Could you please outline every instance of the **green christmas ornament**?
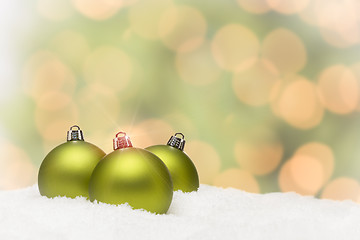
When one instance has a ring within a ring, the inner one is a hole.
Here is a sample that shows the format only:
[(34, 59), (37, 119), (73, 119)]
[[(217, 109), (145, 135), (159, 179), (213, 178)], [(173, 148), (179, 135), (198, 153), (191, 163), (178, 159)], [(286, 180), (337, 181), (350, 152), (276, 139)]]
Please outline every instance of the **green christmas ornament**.
[(97, 200), (98, 201), (111, 204), (120, 204), (127, 203), (135, 209), (144, 209), (151, 212), (161, 214), (166, 213), (171, 203), (173, 195), (173, 186), (169, 171), (163, 162), (157, 156), (146, 150), (132, 147), (132, 144), (128, 136), (123, 132), (119, 132), (114, 139), (114, 151), (104, 157), (95, 168), (91, 177), (89, 188), (89, 196), (91, 201)]
[(88, 188), (91, 174), (97, 164), (106, 154), (98, 147), (90, 143), (84, 141), (83, 134), (79, 127), (75, 125), (71, 127), (67, 134), (67, 142), (60, 145), (55, 148), (47, 154), (40, 167), (38, 175), (38, 186), (41, 195), (49, 197), (64, 196), (74, 198), (77, 196), (81, 196), (88, 197)]
[[(184, 135), (181, 133), (177, 133), (171, 137), (167, 144), (168, 145), (156, 145), (145, 148), (147, 150), (153, 153), (159, 157), (166, 165), (170, 172), (174, 187), (174, 191), (179, 190), (186, 192), (196, 191), (199, 187), (199, 179), (197, 171), (194, 164), (188, 156), (183, 150), (185, 145)], [(181, 135), (181, 138), (177, 137), (177, 135)]]

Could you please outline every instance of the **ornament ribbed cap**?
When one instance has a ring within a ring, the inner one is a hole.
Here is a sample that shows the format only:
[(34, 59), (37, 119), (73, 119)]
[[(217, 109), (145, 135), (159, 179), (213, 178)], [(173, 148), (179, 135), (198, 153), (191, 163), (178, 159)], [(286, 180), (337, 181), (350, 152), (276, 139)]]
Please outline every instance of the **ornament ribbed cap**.
[(114, 150), (130, 147), (133, 147), (129, 137), (127, 136), (125, 132), (118, 132), (113, 140), (113, 146)]
[[(67, 132), (67, 141), (84, 141), (83, 133), (79, 126), (75, 125), (69, 128), (71, 129)], [(76, 129), (73, 128), (78, 128)]]
[[(168, 142), (167, 145), (174, 147), (182, 151), (184, 150), (185, 142), (184, 135), (181, 133), (175, 133), (174, 136), (171, 137)], [(179, 136), (180, 134), (181, 138), (177, 137), (178, 134)]]

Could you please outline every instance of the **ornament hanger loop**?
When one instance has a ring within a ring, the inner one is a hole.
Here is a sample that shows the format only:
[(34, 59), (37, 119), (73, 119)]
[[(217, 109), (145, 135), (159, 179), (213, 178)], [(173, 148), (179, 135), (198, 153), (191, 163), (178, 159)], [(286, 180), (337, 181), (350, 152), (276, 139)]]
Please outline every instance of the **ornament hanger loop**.
[(183, 134), (181, 133), (175, 133), (174, 136), (181, 135), (182, 137), (183, 140), (185, 138)]
[(122, 137), (127, 137), (126, 133), (121, 131), (122, 132), (118, 132), (115, 137), (119, 137), (120, 134), (122, 134), (121, 138)]
[(70, 127), (70, 130), (73, 130), (73, 128), (77, 128), (77, 130), (80, 130), (80, 127), (78, 125), (74, 125)]

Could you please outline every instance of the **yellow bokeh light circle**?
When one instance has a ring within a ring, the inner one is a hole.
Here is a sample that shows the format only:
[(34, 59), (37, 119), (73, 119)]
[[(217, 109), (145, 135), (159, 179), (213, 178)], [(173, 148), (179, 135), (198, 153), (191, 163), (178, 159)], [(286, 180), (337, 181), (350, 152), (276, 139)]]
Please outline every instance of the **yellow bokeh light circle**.
[(303, 155), (295, 155), (290, 159), (283, 164), (280, 171), (278, 176), (279, 186), (282, 192), (295, 192), (304, 195), (315, 195), (320, 189), (324, 183), (323, 181), (324, 175), (324, 171), (321, 164), (316, 159), (309, 156)]
[(55, 52), (65, 61), (70, 64), (72, 64), (76, 67), (81, 66), (82, 63), (87, 55), (89, 54), (90, 50), (89, 44), (85, 36), (78, 32), (70, 30), (64, 30), (55, 35), (50, 44), (51, 49)]
[(131, 78), (133, 69), (132, 64), (130, 57), (121, 50), (115, 47), (107, 46), (102, 46), (90, 53), (85, 62), (83, 66), (83, 73), (85, 80), (91, 83), (100, 83), (106, 85), (107, 87), (115, 89), (119, 91), (125, 88), (128, 84)]
[(335, 161), (333, 152), (330, 147), (322, 143), (316, 142), (310, 142), (303, 145), (299, 148), (296, 150), (295, 155), (307, 156), (311, 157), (315, 159), (322, 165), (323, 173), (323, 183), (326, 183), (330, 178), (333, 173), (335, 165)]
[(273, 10), (283, 14), (294, 14), (300, 12), (307, 7), (310, 1), (311, 0), (266, 0), (267, 3), (269, 7)]
[(75, 97), (76, 102), (79, 110), (79, 124), (85, 129), (91, 129), (95, 126), (99, 126), (105, 131), (108, 129), (114, 129), (117, 125), (117, 123), (120, 113), (121, 106), (120, 106), (118, 98), (116, 95), (116, 89), (107, 86), (107, 85), (98, 83), (94, 83), (89, 85), (81, 90)]
[(300, 17), (306, 22), (319, 27), (320, 32), (324, 40), (330, 45), (341, 48), (346, 48), (358, 44), (360, 40), (360, 30), (358, 26), (359, 22), (359, 14), (358, 9), (360, 9), (360, 2), (356, 0), (333, 1), (325, 0), (313, 0), (309, 2), (309, 6), (300, 13)]
[(132, 31), (133, 31), (142, 37), (149, 39), (158, 39), (159, 35), (159, 26), (161, 17), (165, 11), (167, 9), (173, 5), (172, 0), (141, 0), (129, 8), (129, 19)]
[(282, 192), (296, 192), (300, 194), (305, 194), (303, 195), (310, 194), (297, 186), (297, 185), (294, 181), (293, 177), (291, 173), (291, 159), (289, 159), (282, 165), (279, 173), (278, 178), (279, 187)]
[(182, 52), (177, 54), (175, 61), (175, 65), (180, 77), (186, 82), (193, 85), (200, 86), (206, 85), (211, 83), (217, 80), (221, 74), (221, 70), (216, 63), (212, 56), (211, 51), (209, 44), (205, 44), (191, 52)]
[(235, 145), (234, 151), (236, 160), (242, 168), (246, 170), (255, 175), (265, 175), (270, 173), (274, 171), (279, 165), (283, 155), (283, 147), (280, 143), (276, 142), (264, 142), (250, 143), (242, 141), (237, 141)]
[(299, 76), (290, 76), (291, 81), (286, 84), (282, 92), (281, 90), (276, 100), (273, 101), (272, 107), (275, 114), (282, 118), (289, 124), (294, 127), (302, 129), (308, 129), (317, 126), (321, 121), (323, 117), (323, 107), (318, 97), (315, 85), (311, 82), (304, 78)]
[(347, 114), (353, 112), (356, 108), (358, 104), (359, 98), (359, 82), (354, 74), (351, 69), (343, 65), (334, 65), (324, 70), (320, 75), (318, 81), (318, 90), (320, 99), (326, 108), (332, 112), (339, 114)]
[(331, 45), (342, 48), (351, 46), (359, 43), (360, 39), (359, 20), (358, 16), (359, 14), (358, 10), (360, 6), (358, 1), (347, 0), (345, 1), (330, 1), (325, 4), (323, 3), (321, 7), (318, 4), (316, 12), (318, 13), (316, 19), (318, 24), (320, 28), (321, 33), (325, 41), (326, 41)]
[(357, 12), (360, 6), (360, 2), (356, 0), (345, 0), (341, 1), (333, 0), (313, 0), (309, 2), (308, 7), (304, 9), (300, 14), (299, 12), (301, 18), (305, 21), (310, 24), (317, 25), (321, 27), (325, 26), (329, 26), (333, 24), (336, 26), (336, 19), (338, 20), (337, 23), (340, 23), (342, 18), (350, 18), (356, 20), (360, 20), (358, 16)]
[(274, 30), (267, 35), (263, 41), (261, 49), (261, 53), (263, 58), (267, 59), (274, 64), (281, 74), (286, 74), (295, 73), (303, 69), (306, 64), (307, 60), (307, 54), (306, 49), (302, 40), (293, 32), (287, 29), (283, 28), (279, 28)]
[(244, 170), (240, 169), (232, 168), (233, 169), (228, 169), (218, 175), (214, 181), (214, 185), (220, 187), (227, 188), (232, 187), (230, 188), (235, 188), (243, 190), (247, 192), (255, 193), (259, 193), (260, 192), (260, 188), (258, 183), (254, 176), (250, 173)]
[(246, 11), (251, 13), (258, 14), (262, 14), (268, 12), (270, 9), (266, 1), (267, 0), (237, 0), (237, 2), (240, 6), (242, 8)]
[(326, 42), (332, 46), (340, 48), (347, 48), (356, 45), (360, 42), (360, 30), (358, 26), (359, 23), (355, 22), (350, 22), (349, 25), (351, 24), (351, 26), (344, 26), (338, 29), (329, 28), (325, 28), (325, 27), (320, 28), (320, 32), (323, 38)]
[[(360, 62), (359, 62), (352, 64), (350, 67), (350, 69), (356, 78), (357, 82), (359, 83), (358, 85), (359, 95), (360, 93)], [(358, 101), (356, 109), (358, 111), (360, 111), (360, 95), (358, 98)]]
[(294, 154), (282, 167), (279, 176), (279, 185), (282, 191), (286, 192), (289, 191), (294, 191), (300, 194), (307, 195), (315, 195), (324, 185), (328, 181), (332, 174), (334, 169), (334, 155), (331, 149), (325, 144), (317, 142), (309, 142), (298, 148)]
[(215, 148), (210, 144), (203, 141), (194, 140), (186, 142), (185, 151), (194, 163), (199, 175), (200, 183), (205, 184), (213, 184), (214, 179), (218, 174), (220, 170), (221, 165), (221, 161), (219, 156)]
[(37, 107), (43, 110), (48, 111), (55, 111), (58, 109), (62, 109), (66, 107), (70, 104), (71, 104), (72, 100), (70, 96), (62, 92), (58, 91), (49, 91), (40, 97), (37, 101)]
[(211, 47), (214, 58), (219, 66), (223, 69), (236, 72), (247, 68), (253, 64), (257, 58), (259, 53), (259, 41), (256, 35), (249, 29), (239, 24), (230, 24), (223, 27), (217, 31), (212, 41)]
[(31, 161), (28, 155), (19, 147), (11, 143), (4, 140), (0, 142), (0, 190), (10, 190), (27, 187), (32, 185), (36, 183), (37, 177), (37, 170)]
[(274, 94), (276, 87), (279, 82), (279, 74), (275, 66), (270, 62), (266, 60), (262, 59), (257, 59), (253, 65), (246, 69), (242, 71), (235, 73), (233, 79), (233, 88), (235, 92), (237, 97), (243, 102), (249, 105), (254, 106), (261, 106), (267, 104), (271, 99)]
[(297, 154), (291, 159), (290, 170), (291, 174), (295, 184), (300, 188), (298, 189), (302, 189), (308, 194), (313, 195), (317, 193), (324, 184), (324, 170), (323, 166), (316, 158), (306, 155)]
[(321, 195), (321, 198), (327, 199), (338, 200), (349, 200), (358, 201), (358, 197), (360, 192), (360, 187), (359, 182), (354, 179), (345, 177), (341, 177), (333, 180), (325, 186), (325, 187)]
[(75, 77), (71, 70), (52, 53), (47, 51), (39, 51), (30, 57), (27, 62), (23, 74), (23, 88), (25, 92), (34, 98), (37, 99), (41, 97), (49, 91), (62, 91), (71, 94), (75, 91), (76, 82)]
[(70, 0), (37, 0), (37, 10), (40, 15), (45, 18), (49, 20), (56, 21), (62, 21), (68, 19), (73, 13), (73, 9)]
[(202, 44), (204, 40), (207, 27), (206, 21), (204, 17), (201, 12), (193, 8), (186, 6), (174, 6), (165, 10), (160, 20), (159, 25), (159, 35), (162, 42), (170, 49), (179, 52), (186, 52), (191, 51), (195, 49)]
[(105, 20), (111, 17), (116, 14), (121, 7), (125, 4), (124, 0), (72, 0), (73, 5), (78, 12), (84, 16), (91, 19), (96, 20)]

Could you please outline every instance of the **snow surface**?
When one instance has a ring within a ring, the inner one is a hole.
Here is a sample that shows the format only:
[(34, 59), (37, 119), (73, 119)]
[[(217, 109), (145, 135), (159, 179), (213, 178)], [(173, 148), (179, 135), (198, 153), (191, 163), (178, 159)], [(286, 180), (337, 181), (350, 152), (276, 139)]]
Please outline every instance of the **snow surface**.
[(72, 199), (66, 198), (59, 198), (49, 199), (40, 195), (36, 185), (28, 188), (12, 191), (0, 191), (0, 239), (128, 239), (241, 239), (360, 239), (360, 205), (350, 201), (319, 200), (312, 197), (305, 197), (292, 193), (253, 194), (234, 189), (223, 189), (202, 184), (198, 192), (189, 193), (175, 192), (172, 204), (167, 214), (157, 215), (141, 210), (133, 210), (127, 205), (116, 206), (100, 203), (92, 203), (83, 198)]

